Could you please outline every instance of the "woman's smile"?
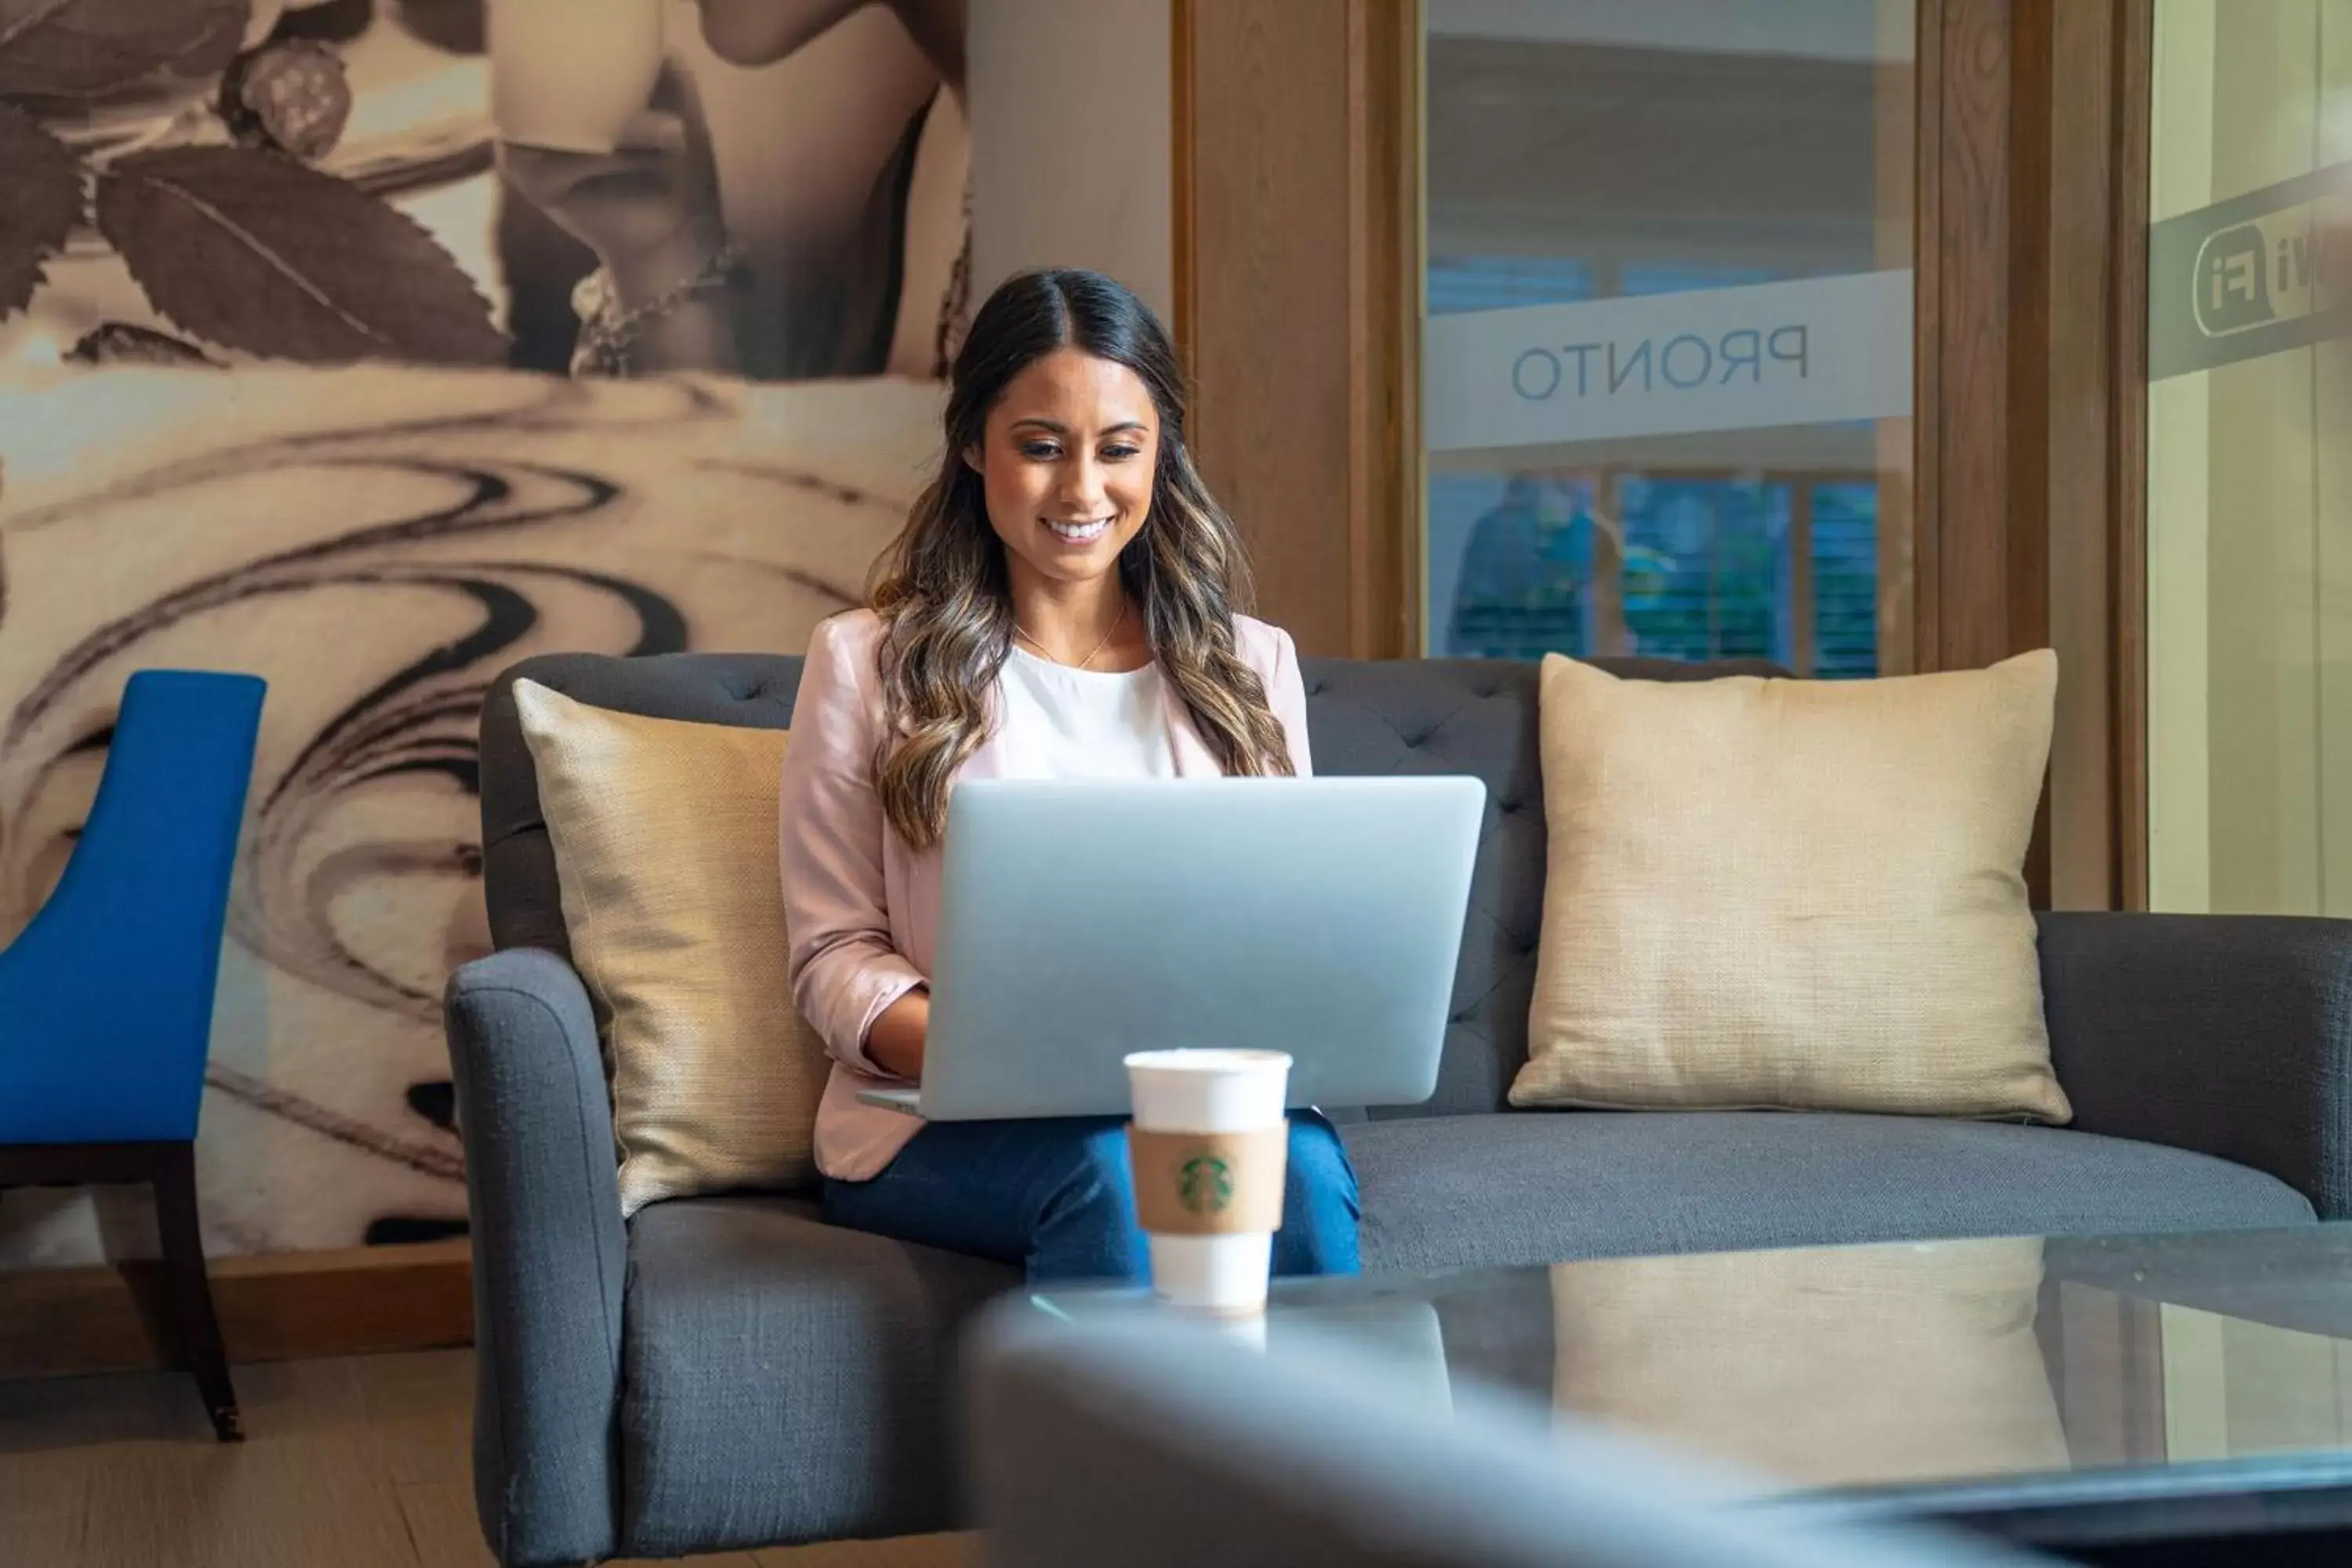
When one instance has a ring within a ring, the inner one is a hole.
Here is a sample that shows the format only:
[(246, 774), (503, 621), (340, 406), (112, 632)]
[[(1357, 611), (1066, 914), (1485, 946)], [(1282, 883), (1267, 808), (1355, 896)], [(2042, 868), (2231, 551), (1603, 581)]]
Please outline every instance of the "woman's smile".
[(1116, 520), (1112, 515), (1089, 520), (1073, 521), (1040, 520), (1052, 537), (1064, 543), (1081, 546), (1093, 543), (1104, 538), (1109, 533)]

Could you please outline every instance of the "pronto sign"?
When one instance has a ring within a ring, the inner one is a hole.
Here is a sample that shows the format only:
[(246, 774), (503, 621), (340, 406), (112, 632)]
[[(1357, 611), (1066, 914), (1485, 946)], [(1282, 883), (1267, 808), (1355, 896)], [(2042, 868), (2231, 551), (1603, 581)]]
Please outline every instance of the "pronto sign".
[(1430, 451), (1565, 444), (1620, 437), (1854, 421), (1908, 415), (1912, 401), (1913, 272), (1897, 269), (1746, 287), (1430, 317), (1424, 327), (1424, 428)]

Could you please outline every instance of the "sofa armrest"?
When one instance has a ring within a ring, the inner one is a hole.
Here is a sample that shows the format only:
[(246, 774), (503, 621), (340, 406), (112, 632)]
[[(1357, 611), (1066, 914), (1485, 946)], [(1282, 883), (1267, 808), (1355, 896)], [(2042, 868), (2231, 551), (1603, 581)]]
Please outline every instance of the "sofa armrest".
[(478, 1372), (474, 1462), (478, 1510), (487, 1541), (501, 1564), (601, 1562), (617, 1546), (617, 1423), (625, 1242), (618, 1199), (613, 1125), (592, 1009), (582, 981), (562, 959), (537, 950), (509, 950), (463, 967), (448, 984), (445, 1011), (467, 1165)]
[(2303, 1192), (2324, 1219), (2352, 1216), (2352, 921), (2287, 917), (2056, 913), (2041, 916), (2041, 968), (2055, 1068), (2082, 1130), (2203, 1152), (2265, 1172)]

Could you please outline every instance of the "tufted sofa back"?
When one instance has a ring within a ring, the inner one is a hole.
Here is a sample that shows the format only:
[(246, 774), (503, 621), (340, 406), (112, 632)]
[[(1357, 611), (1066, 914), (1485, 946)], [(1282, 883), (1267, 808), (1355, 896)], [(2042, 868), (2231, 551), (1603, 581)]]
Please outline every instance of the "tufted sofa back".
[[(1537, 664), (1503, 660), (1306, 661), (1302, 663), (1308, 700), (1310, 744), (1317, 773), (1329, 774), (1471, 773), (1486, 783), (1487, 799), (1437, 1089), (1422, 1106), (1374, 1110), (1373, 1118), (1454, 1114), (1502, 1110), (1511, 1080), (1524, 1063), (1546, 868), (1547, 838), (1538, 752)], [(1629, 678), (1675, 681), (1732, 674), (1774, 675), (1785, 672), (1761, 662), (1695, 665), (1659, 660), (1598, 659), (1594, 665)]]
[[(1438, 1089), (1429, 1103), (1373, 1115), (1429, 1115), (1497, 1110), (1527, 1051), (1526, 1030), (1540, 918), (1546, 842), (1537, 741), (1537, 667), (1514, 661), (1305, 661), (1315, 771), (1328, 774), (1469, 773), (1485, 781), (1488, 797)], [(678, 654), (634, 658), (564, 654), (530, 659), (502, 675), (485, 702), (479, 743), (484, 870), (492, 938), (499, 948), (539, 947), (569, 957), (552, 852), (512, 696), (512, 681), (525, 677), (589, 705), (677, 721), (788, 728), (801, 668), (798, 658), (772, 655)], [(1702, 666), (1637, 660), (1598, 660), (1600, 666), (1635, 679), (1678, 679), (1780, 672), (1762, 662)]]

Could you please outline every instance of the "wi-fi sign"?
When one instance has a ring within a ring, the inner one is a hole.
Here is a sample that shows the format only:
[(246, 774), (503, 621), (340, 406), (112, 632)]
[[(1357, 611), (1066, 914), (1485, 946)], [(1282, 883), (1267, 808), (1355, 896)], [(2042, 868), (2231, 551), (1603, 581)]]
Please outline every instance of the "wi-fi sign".
[(2277, 321), (2301, 318), (2313, 310), (2319, 261), (2310, 203), (2218, 231), (2205, 240), (2195, 267), (2194, 316), (2200, 330), (2208, 337), (2226, 336)]
[(2334, 165), (2156, 223), (2148, 234), (2149, 374), (2156, 380), (2308, 346), (2336, 331), (2347, 267), (2341, 238), (2352, 216), (2352, 166)]

